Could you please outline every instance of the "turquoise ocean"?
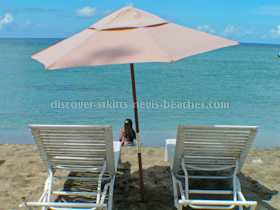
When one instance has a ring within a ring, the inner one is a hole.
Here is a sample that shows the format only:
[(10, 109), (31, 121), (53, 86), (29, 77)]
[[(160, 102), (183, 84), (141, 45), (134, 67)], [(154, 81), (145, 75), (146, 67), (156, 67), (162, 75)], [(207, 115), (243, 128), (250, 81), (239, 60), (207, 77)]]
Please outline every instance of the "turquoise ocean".
[[(259, 126), (259, 131), (253, 145), (255, 147), (265, 147), (280, 146), (280, 59), (277, 55), (280, 51), (280, 45), (250, 44), (242, 44), (238, 46), (228, 47), (182, 59), (172, 64), (166, 63), (143, 63), (135, 64), (135, 71), (141, 143), (146, 146), (163, 147), (167, 138), (176, 138), (177, 129), (179, 124), (211, 125), (254, 125)], [(104, 66), (75, 68), (46, 71), (41, 63), (30, 58), (32, 55), (62, 40), (60, 39), (0, 39), (0, 143), (13, 143), (34, 144), (28, 125), (33, 124), (60, 124), (113, 125), (114, 140), (118, 140), (125, 118), (131, 118), (135, 124), (131, 83), (130, 68), (129, 64)]]

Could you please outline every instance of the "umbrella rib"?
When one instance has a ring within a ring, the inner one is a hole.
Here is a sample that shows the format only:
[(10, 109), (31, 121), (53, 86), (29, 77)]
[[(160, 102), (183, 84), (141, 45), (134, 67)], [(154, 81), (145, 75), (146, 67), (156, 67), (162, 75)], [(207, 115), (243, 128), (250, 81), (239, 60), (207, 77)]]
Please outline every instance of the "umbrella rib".
[[(142, 28), (146, 30), (144, 30), (146, 34), (150, 37), (151, 37), (151, 38), (153, 41), (158, 47), (161, 51), (163, 51), (167, 58), (168, 56), (169, 60), (168, 62), (171, 63), (175, 62), (175, 60), (173, 60), (171, 56), (164, 50), (162, 49), (158, 43), (154, 38), (154, 37), (150, 35), (150, 33), (145, 29), (148, 28), (152, 28), (150, 27), (144, 27)], [(163, 25), (157, 25), (159, 26), (152, 26), (155, 27), (159, 27)], [(168, 24), (170, 23), (165, 23)], [(162, 24), (164, 25), (166, 24)]]
[[(104, 27), (112, 22), (120, 16), (123, 12), (122, 10), (117, 16), (113, 18), (110, 22), (106, 23), (107, 24), (102, 27)], [(99, 31), (108, 30), (112, 30), (110, 29), (102, 29)], [(89, 28), (92, 29), (94, 28)], [(96, 30), (98, 30), (97, 28)]]

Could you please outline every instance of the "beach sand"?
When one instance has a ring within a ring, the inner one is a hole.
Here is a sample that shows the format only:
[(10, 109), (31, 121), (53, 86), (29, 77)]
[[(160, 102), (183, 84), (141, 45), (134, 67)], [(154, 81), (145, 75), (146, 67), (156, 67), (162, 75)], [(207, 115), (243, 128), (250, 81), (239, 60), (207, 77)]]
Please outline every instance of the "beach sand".
[[(161, 209), (166, 210), (175, 210), (173, 202), (173, 191), (169, 163), (164, 161), (164, 148), (160, 148), (146, 147), (142, 148), (142, 156), (145, 191), (145, 201), (141, 203), (138, 168), (137, 148), (133, 147), (123, 147), (122, 152), (120, 168), (121, 173), (118, 173), (115, 183), (114, 194), (114, 210), (157, 210)], [(44, 167), (36, 146), (35, 145), (13, 144), (2, 144), (0, 147), (0, 176), (0, 209), (18, 209), (18, 205), (22, 202), (21, 198), (24, 197), (29, 201), (37, 201), (43, 191), (44, 184), (48, 174)], [(242, 171), (238, 176), (240, 180), (243, 192), (247, 200), (254, 200), (258, 201), (258, 210), (267, 210), (280, 209), (280, 148), (252, 148)], [(58, 187), (62, 187), (65, 181), (61, 181), (62, 183)], [(261, 161), (253, 161), (259, 159)]]

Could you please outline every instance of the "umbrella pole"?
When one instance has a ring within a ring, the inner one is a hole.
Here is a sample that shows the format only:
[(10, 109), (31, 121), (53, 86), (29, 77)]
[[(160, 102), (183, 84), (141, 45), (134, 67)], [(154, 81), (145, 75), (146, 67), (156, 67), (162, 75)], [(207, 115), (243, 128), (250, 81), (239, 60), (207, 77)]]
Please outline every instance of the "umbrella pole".
[(141, 153), (140, 138), (139, 129), (138, 114), (137, 105), (136, 88), (135, 81), (134, 68), (134, 64), (130, 64), (131, 70), (132, 87), (133, 91), (134, 110), (135, 118), (136, 130), (137, 148), (138, 153), (139, 171), (140, 178), (141, 192), (141, 196), (143, 202), (144, 200), (144, 186), (143, 177), (142, 162)]

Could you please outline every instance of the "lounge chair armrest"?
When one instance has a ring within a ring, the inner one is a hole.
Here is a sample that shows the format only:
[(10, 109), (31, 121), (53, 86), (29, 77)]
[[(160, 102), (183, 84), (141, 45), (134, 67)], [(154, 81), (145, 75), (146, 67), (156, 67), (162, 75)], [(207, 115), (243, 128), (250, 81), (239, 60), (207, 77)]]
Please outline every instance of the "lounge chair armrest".
[(95, 208), (93, 207), (106, 208), (107, 206), (107, 204), (103, 204), (89, 203), (67, 203), (49, 202), (25, 202), (20, 204), (19, 207), (29, 206), (44, 207), (69, 207), (86, 208)]
[[(234, 206), (250, 206), (252, 210), (256, 209), (257, 203), (256, 201), (239, 201), (213, 200), (179, 200), (179, 203), (183, 205), (184, 206), (199, 206), (204, 208), (207, 209), (230, 209)], [(225, 207), (225, 206), (229, 206), (226, 208)]]

